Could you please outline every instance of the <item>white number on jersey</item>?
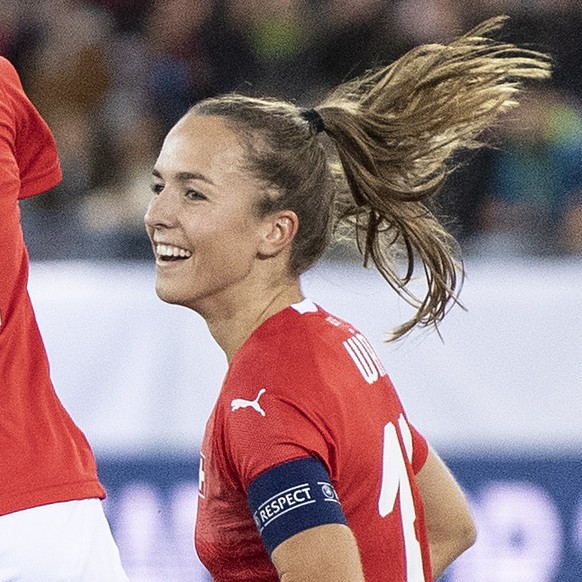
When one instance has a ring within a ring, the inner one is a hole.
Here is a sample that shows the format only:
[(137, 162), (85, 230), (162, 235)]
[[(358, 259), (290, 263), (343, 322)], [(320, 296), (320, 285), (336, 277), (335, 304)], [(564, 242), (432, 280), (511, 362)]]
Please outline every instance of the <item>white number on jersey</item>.
[(204, 455), (200, 452), (199, 471), (199, 476), (198, 483), (199, 493), (200, 497), (205, 498), (205, 471), (204, 469), (205, 459)]
[[(407, 573), (407, 582), (425, 582), (420, 544), (417, 538), (414, 526), (416, 518), (416, 514), (404, 456), (405, 453), (409, 461), (412, 461), (412, 436), (408, 425), (402, 413), (398, 421), (398, 428), (391, 422), (384, 426), (382, 478), (378, 507), (381, 517), (385, 517), (393, 511), (398, 497), (400, 502), (400, 509)], [(399, 431), (406, 451), (402, 450), (397, 430)]]

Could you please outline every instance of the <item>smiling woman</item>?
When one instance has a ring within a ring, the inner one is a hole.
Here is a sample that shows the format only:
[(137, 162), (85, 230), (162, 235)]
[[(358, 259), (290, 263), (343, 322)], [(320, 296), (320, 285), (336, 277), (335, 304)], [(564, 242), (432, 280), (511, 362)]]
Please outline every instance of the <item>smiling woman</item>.
[[(549, 66), (544, 56), (487, 38), (504, 20), (495, 18), (450, 44), (418, 47), (390, 66), (339, 87), (316, 108), (304, 110), (283, 101), (231, 95), (205, 100), (193, 107), (167, 135), (153, 172), (153, 198), (146, 215), (146, 225), (157, 261), (156, 290), (161, 299), (198, 311), (228, 358), (229, 370), (206, 430), (201, 452), (201, 487), (196, 536), (197, 551), (216, 581), (348, 581), (431, 582), (474, 540), (475, 531), (465, 498), (447, 468), (408, 419), (391, 382), (367, 338), (302, 295), (299, 276), (319, 259), (334, 235), (351, 234), (366, 264), (371, 261), (390, 285), (417, 309), (415, 315), (394, 332), (398, 338), (416, 326), (436, 325), (456, 301), (462, 270), (455, 242), (427, 207), (450, 171), (458, 150), (478, 146), (475, 138), (503, 112), (513, 107), (523, 79), (547, 77)], [(408, 289), (417, 259), (426, 273), (426, 294), (419, 299)], [(326, 153), (324, 135), (334, 154)]]
[[(187, 115), (168, 134), (153, 172), (153, 189), (155, 197), (148, 211), (146, 220), (157, 258), (157, 292), (162, 299), (190, 307), (208, 318), (215, 319), (235, 309), (241, 293), (260, 295), (267, 274), (273, 276), (274, 262), (263, 259), (273, 257), (287, 246), (285, 237), (292, 237), (295, 232), (297, 220), (292, 212), (284, 212), (273, 221), (271, 216), (260, 218), (254, 210), (263, 185), (245, 169), (245, 152), (235, 132), (227, 126), (222, 118)], [(285, 261), (280, 257), (278, 269), (288, 277)], [(292, 300), (299, 300), (299, 294), (295, 293)], [(183, 259), (168, 261), (169, 257)]]

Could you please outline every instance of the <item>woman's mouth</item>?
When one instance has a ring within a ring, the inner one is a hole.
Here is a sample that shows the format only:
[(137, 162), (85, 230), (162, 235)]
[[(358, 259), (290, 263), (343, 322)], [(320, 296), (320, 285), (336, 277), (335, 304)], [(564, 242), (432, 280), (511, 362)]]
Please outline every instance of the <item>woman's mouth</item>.
[(192, 251), (179, 247), (173, 245), (156, 243), (155, 250), (156, 256), (159, 260), (164, 262), (173, 261), (177, 261), (187, 259), (192, 256)]

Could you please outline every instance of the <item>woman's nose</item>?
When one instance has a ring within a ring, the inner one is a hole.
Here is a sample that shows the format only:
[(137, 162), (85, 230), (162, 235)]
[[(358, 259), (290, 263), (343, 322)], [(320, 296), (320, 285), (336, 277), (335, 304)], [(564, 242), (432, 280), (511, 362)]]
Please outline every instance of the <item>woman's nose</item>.
[(175, 223), (176, 215), (170, 196), (160, 193), (153, 197), (149, 205), (144, 218), (146, 227), (151, 228), (170, 227)]

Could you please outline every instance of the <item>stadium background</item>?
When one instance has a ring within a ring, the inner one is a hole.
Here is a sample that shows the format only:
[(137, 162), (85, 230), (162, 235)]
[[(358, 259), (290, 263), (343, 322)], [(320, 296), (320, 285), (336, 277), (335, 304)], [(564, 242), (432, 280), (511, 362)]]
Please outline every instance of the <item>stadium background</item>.
[(46, 0), (42, 2), (0, 1), (0, 53), (15, 62), (30, 95), (55, 132), (65, 175), (63, 183), (50, 194), (22, 203), (23, 219), (32, 259), (31, 291), (47, 344), (57, 391), (96, 449), (102, 479), (109, 490), (107, 509), (130, 576), (135, 582), (206, 580), (191, 550), (191, 528), (196, 508), (197, 446), (226, 364), (200, 320), (185, 310), (161, 304), (153, 294), (153, 272), (142, 224), (151, 166), (163, 134), (195, 99), (230, 90), (280, 95), (309, 106), (332, 85), (375, 64), (387, 63), (415, 44), (449, 39), (490, 15), (505, 13), (513, 17), (502, 36), (552, 53), (557, 67), (553, 81), (529, 91), (525, 106), (511, 115), (488, 138), (497, 147), (462, 160), (463, 166), (444, 191), (442, 211), (464, 246), (469, 274), (462, 297), (468, 311), (454, 309), (441, 328), (443, 343), (436, 334), (416, 333), (396, 346), (381, 343), (386, 330), (406, 316), (406, 310), (373, 274), (357, 267), (351, 252), (337, 247), (322, 265), (306, 276), (305, 287), (312, 298), (358, 325), (376, 346), (413, 419), (447, 460), (471, 498), (480, 531), (479, 543), (449, 571), (448, 582), (573, 582), (582, 579), (582, 110), (582, 6), (578, 0), (169, 0)]

